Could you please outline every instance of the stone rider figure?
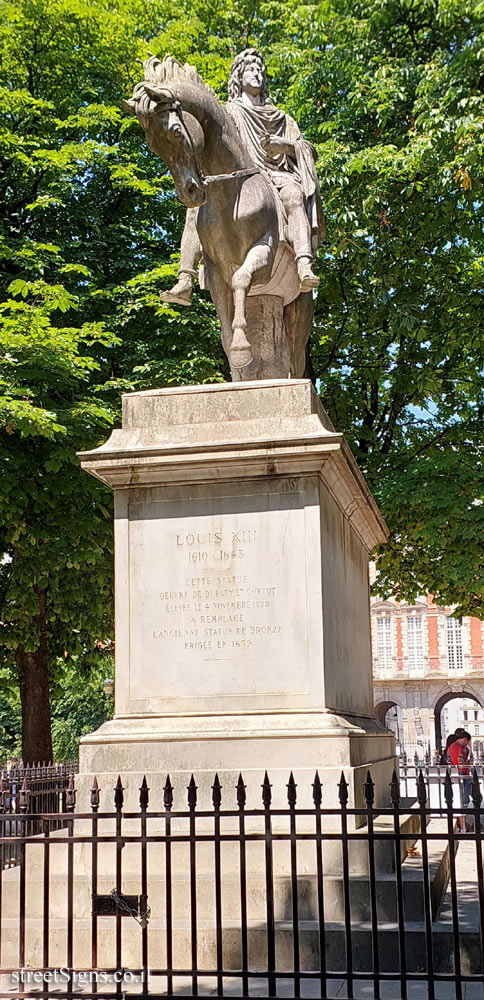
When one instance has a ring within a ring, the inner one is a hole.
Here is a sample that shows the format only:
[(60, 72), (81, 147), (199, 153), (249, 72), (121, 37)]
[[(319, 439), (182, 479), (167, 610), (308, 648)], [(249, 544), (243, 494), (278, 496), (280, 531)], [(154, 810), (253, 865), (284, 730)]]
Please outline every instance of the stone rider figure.
[[(320, 283), (312, 269), (314, 255), (325, 233), (315, 162), (315, 148), (302, 137), (295, 120), (273, 105), (268, 98), (267, 74), (263, 58), (256, 49), (250, 48), (239, 54), (232, 64), (228, 86), (229, 98), (226, 109), (233, 119), (241, 137), (254, 162), (276, 189), (284, 210), (286, 238), (294, 251), (301, 291), (310, 291)], [(181, 244), (181, 255), (178, 281), (172, 289), (161, 294), (161, 301), (191, 304), (193, 282), (202, 255), (196, 225), (198, 208), (188, 209)]]

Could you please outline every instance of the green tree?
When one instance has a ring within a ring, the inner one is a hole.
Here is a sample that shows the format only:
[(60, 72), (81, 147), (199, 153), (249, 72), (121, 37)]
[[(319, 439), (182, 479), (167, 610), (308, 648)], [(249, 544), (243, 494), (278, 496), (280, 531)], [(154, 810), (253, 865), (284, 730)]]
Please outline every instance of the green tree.
[(72, 761), (77, 759), (79, 738), (86, 734), (95, 730), (112, 716), (113, 700), (111, 695), (104, 693), (103, 682), (108, 675), (114, 676), (114, 664), (111, 657), (104, 652), (100, 654), (98, 661), (91, 669), (81, 658), (75, 659), (59, 668), (57, 685), (53, 693), (52, 704), (52, 730), (54, 760)]
[(182, 215), (163, 167), (149, 154), (138, 130), (121, 114), (121, 97), (130, 92), (137, 75), (136, 56), (147, 51), (143, 36), (152, 34), (153, 10), (126, 4), (116, 14), (100, 3), (80, 3), (75, 0), (24, 0), (3, 5), (0, 32), (0, 216), (0, 402), (2, 474), (0, 485), (0, 580), (3, 663), (19, 684), (22, 712), (22, 754), (24, 761), (52, 758), (50, 691), (58, 676), (58, 663), (73, 658), (94, 669), (98, 661), (95, 641), (112, 633), (112, 507), (109, 492), (81, 472), (75, 451), (102, 443), (119, 412), (120, 392), (147, 384), (222, 379), (220, 345), (212, 310), (205, 298), (194, 315), (179, 322), (175, 311), (159, 308), (157, 289), (172, 281)]
[(461, 613), (484, 614), (481, 542), (484, 513), (482, 449), (483, 383), (482, 271), (483, 267), (483, 3), (463, 0), (223, 0), (121, 0), (115, 10), (100, 0), (9, 0), (3, 3), (0, 30), (0, 433), (1, 477), (0, 578), (3, 669), (20, 684), (25, 759), (50, 757), (49, 690), (58, 683), (60, 661), (79, 672), (100, 669), (95, 639), (110, 637), (112, 627), (111, 502), (108, 491), (80, 472), (75, 452), (102, 442), (119, 416), (119, 393), (139, 388), (227, 378), (214, 312), (206, 293), (198, 294), (192, 311), (159, 306), (158, 291), (173, 281), (184, 214), (162, 162), (147, 150), (139, 124), (121, 114), (121, 100), (131, 92), (147, 49), (193, 62), (223, 99), (231, 59), (240, 48), (255, 43), (266, 53), (274, 100), (291, 112), (317, 147), (329, 235), (319, 261), (321, 279), (312, 344), (313, 364), (324, 401), (338, 427), (345, 432), (390, 524), (392, 538), (380, 560), (380, 587), (405, 597), (429, 589), (441, 602), (457, 604)]
[(63, 286), (48, 285), (42, 278), (27, 282), (17, 278), (9, 287), (18, 297), (5, 299), (2, 310), (2, 344), (4, 349), (2, 415), (4, 422), (3, 460), (5, 469), (0, 482), (1, 539), (4, 558), (2, 569), (2, 641), (5, 659), (14, 666), (18, 679), (22, 709), (22, 751), (24, 761), (52, 759), (49, 704), (50, 665), (62, 652), (94, 659), (94, 638), (100, 635), (109, 635), (112, 628), (110, 542), (111, 505), (96, 484), (79, 475), (75, 450), (110, 429), (111, 412), (100, 400), (90, 376), (97, 364), (88, 350), (112, 342), (112, 335), (104, 332), (101, 324), (86, 323), (79, 327), (54, 326), (58, 313), (73, 312), (72, 298)]
[(314, 5), (314, 16), (307, 24), (304, 48), (286, 80), (292, 106), (306, 109), (306, 129), (318, 145), (324, 199), (329, 222), (329, 241), (321, 260), (322, 285), (317, 304), (318, 321), (313, 340), (313, 365), (321, 382), (323, 398), (338, 428), (345, 432), (388, 522), (392, 539), (379, 558), (379, 591), (410, 599), (429, 590), (441, 604), (456, 604), (458, 613), (484, 616), (484, 565), (481, 542), (484, 525), (484, 471), (481, 427), (484, 413), (483, 207), (484, 121), (484, 4), (429, 0), (337, 0)]

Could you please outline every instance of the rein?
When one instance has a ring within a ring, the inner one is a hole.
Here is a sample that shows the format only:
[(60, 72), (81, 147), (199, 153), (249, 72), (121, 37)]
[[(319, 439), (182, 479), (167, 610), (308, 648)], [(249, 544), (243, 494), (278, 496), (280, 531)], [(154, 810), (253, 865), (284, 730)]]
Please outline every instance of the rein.
[(180, 102), (176, 100), (172, 92), (166, 87), (162, 88), (171, 95), (171, 103), (167, 102), (158, 106), (160, 110), (174, 112), (180, 120), (187, 134), (192, 154), (203, 185), (206, 186), (219, 182), (224, 182), (230, 180), (249, 177), (261, 172), (259, 167), (255, 166), (235, 170), (231, 172), (214, 175), (205, 175), (199, 161), (196, 149), (189, 130), (184, 121), (182, 108)]
[(208, 185), (216, 182), (225, 181), (238, 178), (245, 178), (260, 173), (260, 168), (254, 166), (233, 171), (233, 172), (215, 175), (202, 176), (204, 184)]

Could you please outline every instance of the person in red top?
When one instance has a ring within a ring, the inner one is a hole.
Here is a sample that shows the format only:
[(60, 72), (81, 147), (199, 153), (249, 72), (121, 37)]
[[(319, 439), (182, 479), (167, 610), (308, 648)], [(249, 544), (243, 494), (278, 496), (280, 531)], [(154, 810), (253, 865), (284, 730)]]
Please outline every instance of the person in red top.
[[(458, 768), (461, 806), (467, 808), (470, 801), (470, 791), (471, 785), (470, 768), (468, 762), (470, 750), (471, 735), (464, 730), (459, 730), (458, 736), (449, 746), (447, 752), (450, 758), (452, 764)], [(463, 816), (459, 827), (464, 828)]]

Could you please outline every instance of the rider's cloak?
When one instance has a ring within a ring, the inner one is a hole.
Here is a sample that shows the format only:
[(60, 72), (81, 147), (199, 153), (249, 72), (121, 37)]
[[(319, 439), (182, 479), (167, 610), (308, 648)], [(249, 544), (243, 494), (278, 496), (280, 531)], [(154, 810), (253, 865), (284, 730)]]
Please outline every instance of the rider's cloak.
[[(316, 153), (313, 145), (303, 138), (295, 121), (286, 113), (269, 102), (263, 105), (248, 105), (240, 97), (226, 103), (226, 109), (234, 121), (244, 144), (256, 164), (279, 190), (289, 179), (297, 183), (302, 189), (313, 238), (313, 244), (315, 251), (325, 235), (325, 224), (315, 163)], [(266, 134), (274, 135), (293, 141), (295, 149), (294, 158), (286, 153), (270, 154), (265, 151), (261, 143)]]

